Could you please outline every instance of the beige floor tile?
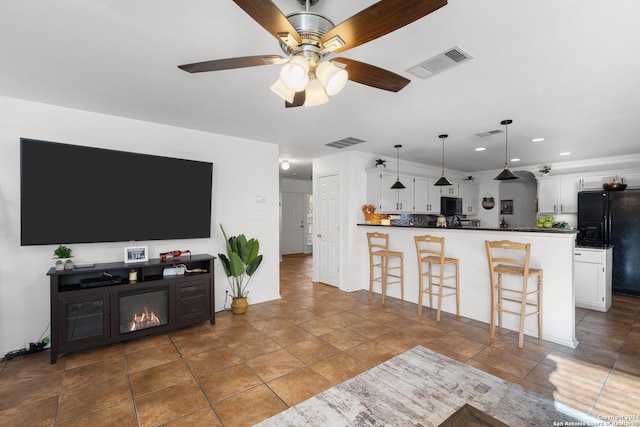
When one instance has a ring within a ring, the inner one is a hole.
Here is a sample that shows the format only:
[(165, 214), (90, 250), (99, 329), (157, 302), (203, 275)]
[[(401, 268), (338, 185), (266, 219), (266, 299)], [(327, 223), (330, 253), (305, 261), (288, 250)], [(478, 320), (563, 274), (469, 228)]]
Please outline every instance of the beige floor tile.
[(240, 358), (232, 351), (227, 347), (220, 347), (215, 349), (187, 357), (184, 359), (193, 375), (197, 377), (205, 373), (226, 367), (232, 366), (241, 362)]
[(347, 349), (363, 343), (369, 341), (369, 339), (348, 329), (342, 327), (325, 334), (318, 337), (327, 342), (337, 348), (343, 351)]
[(331, 387), (331, 382), (321, 375), (310, 368), (305, 367), (292, 372), (286, 375), (268, 382), (269, 387), (274, 390), (277, 395), (281, 397), (284, 402), (291, 406), (295, 405)]
[(168, 341), (157, 345), (153, 347), (139, 349), (137, 346), (138, 351), (127, 353), (125, 357), (129, 373), (134, 373), (134, 372), (146, 369), (180, 359), (181, 357), (177, 349), (167, 336), (169, 335), (165, 335)]
[(288, 347), (287, 350), (294, 356), (306, 364), (311, 364), (335, 354), (339, 352), (339, 349), (320, 339), (315, 337), (300, 342)]
[(24, 405), (26, 403), (50, 397), (58, 397), (60, 391), (60, 387), (63, 377), (63, 372), (44, 375), (40, 378), (31, 379), (11, 384), (6, 384), (0, 387), (0, 411), (4, 411), (13, 408)]
[(84, 427), (88, 426), (97, 427), (102, 426), (106, 427), (110, 426), (127, 427), (137, 427), (138, 425), (132, 401), (128, 401), (85, 415), (80, 416), (69, 421), (58, 425), (61, 427)]
[(130, 375), (130, 380), (134, 396), (138, 397), (148, 393), (180, 383), (187, 381), (193, 378), (191, 373), (187, 367), (186, 363), (182, 360), (178, 360), (164, 364), (156, 366), (143, 370), (135, 372)]
[(26, 402), (18, 406), (13, 406), (7, 409), (0, 410), (0, 425), (5, 426), (52, 426), (56, 415), (59, 397), (56, 395), (38, 400)]
[(257, 357), (246, 362), (263, 381), (268, 381), (289, 373), (304, 366), (304, 363), (284, 349), (280, 349), (262, 356)]
[(257, 376), (244, 364), (238, 364), (236, 365), (207, 373), (197, 377), (198, 383), (209, 401), (213, 403), (231, 396), (263, 383), (261, 379)]
[(62, 422), (67, 421), (82, 415), (106, 408), (125, 401), (131, 400), (131, 391), (128, 380), (125, 376), (118, 376), (103, 381), (86, 385), (82, 387), (78, 387), (66, 392), (63, 386), (57, 417), (57, 422)]
[(178, 418), (168, 423), (163, 425), (163, 427), (223, 427), (215, 413), (210, 407), (207, 407)]
[(136, 405), (140, 427), (157, 426), (171, 421), (200, 409), (207, 407), (208, 403), (201, 390), (193, 380), (178, 384), (147, 394), (136, 399)]
[(231, 344), (229, 346), (241, 359), (248, 360), (280, 349), (282, 347), (274, 341), (265, 335), (261, 335), (257, 337), (254, 337)]
[(327, 379), (334, 385), (340, 383), (361, 373), (370, 368), (365, 364), (354, 357), (342, 352), (311, 365), (310, 367)]
[(276, 394), (265, 385), (260, 385), (237, 395), (213, 404), (213, 408), (225, 426), (250, 426), (281, 412), (288, 407)]
[(226, 345), (224, 341), (217, 336), (212, 332), (201, 334), (182, 337), (179, 341), (174, 341), (174, 345), (176, 346), (182, 357), (186, 357), (192, 355), (205, 351), (214, 349)]
[(384, 362), (394, 357), (400, 353), (387, 347), (375, 341), (370, 341), (349, 349), (346, 352), (370, 367), (372, 367)]

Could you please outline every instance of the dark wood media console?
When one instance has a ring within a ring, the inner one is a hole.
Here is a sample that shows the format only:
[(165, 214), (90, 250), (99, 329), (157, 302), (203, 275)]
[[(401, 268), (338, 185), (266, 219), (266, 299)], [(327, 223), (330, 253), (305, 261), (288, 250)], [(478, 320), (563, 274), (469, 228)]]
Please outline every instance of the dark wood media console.
[[(90, 267), (59, 271), (52, 267), (47, 274), (50, 278), (51, 330), (51, 363), (55, 364), (60, 354), (77, 351), (168, 331), (209, 320), (211, 324), (215, 324), (214, 283), (214, 256), (204, 254), (174, 258), (168, 260), (152, 259), (146, 262), (129, 264), (122, 262), (96, 264)], [(163, 275), (164, 270), (183, 263), (189, 271), (182, 275)]]

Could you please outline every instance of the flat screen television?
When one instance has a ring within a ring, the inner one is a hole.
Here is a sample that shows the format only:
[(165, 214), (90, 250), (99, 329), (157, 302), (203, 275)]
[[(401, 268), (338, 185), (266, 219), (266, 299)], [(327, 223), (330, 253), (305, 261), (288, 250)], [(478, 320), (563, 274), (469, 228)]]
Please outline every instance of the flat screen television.
[(211, 236), (212, 180), (213, 163), (181, 159), (21, 138), (21, 246), (55, 244), (207, 238)]

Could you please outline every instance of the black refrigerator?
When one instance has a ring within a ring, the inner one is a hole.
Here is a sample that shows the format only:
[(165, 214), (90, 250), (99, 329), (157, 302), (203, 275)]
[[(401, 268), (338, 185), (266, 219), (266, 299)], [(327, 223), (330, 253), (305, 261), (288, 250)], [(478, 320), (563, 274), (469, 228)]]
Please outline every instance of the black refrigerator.
[(577, 246), (606, 247), (613, 246), (612, 283), (613, 293), (640, 297), (640, 188), (621, 191), (587, 191), (578, 193), (578, 227)]

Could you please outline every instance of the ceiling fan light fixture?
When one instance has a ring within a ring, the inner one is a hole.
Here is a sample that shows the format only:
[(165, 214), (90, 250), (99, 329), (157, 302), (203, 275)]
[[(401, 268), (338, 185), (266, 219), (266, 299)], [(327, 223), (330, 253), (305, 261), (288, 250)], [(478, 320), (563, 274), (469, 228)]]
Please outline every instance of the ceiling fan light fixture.
[(305, 89), (309, 81), (309, 64), (308, 60), (300, 56), (295, 56), (281, 68), (280, 74), (280, 78), (287, 88), (294, 92), (298, 92)]
[(318, 79), (311, 79), (306, 87), (306, 91), (305, 106), (310, 107), (320, 105), (325, 103), (329, 101), (329, 97), (328, 97), (322, 84)]
[(329, 61), (323, 61), (316, 67), (316, 75), (322, 84), (328, 96), (333, 96), (340, 92), (344, 87), (348, 79), (348, 74), (346, 70), (336, 65)]
[(272, 91), (289, 103), (293, 103), (294, 99), (295, 92), (289, 89), (279, 77), (278, 79), (270, 88)]

